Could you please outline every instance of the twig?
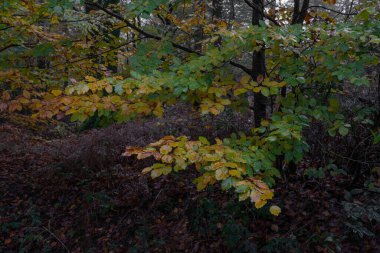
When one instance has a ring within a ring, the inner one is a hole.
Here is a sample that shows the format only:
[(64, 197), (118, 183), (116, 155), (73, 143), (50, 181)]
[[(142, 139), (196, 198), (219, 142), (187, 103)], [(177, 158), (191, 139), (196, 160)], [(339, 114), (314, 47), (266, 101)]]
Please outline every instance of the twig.
[(43, 226), (41, 227), (56, 239), (56, 240), (60, 242), (64, 249), (68, 252), (70, 252), (70, 251), (67, 247), (54, 233), (50, 231), (51, 230)]
[(115, 47), (110, 48), (110, 49), (91, 56), (92, 57), (85, 57), (75, 60), (69, 62), (61, 63), (55, 65), (50, 68), (55, 68), (55, 67), (63, 65), (76, 63), (81, 61), (94, 58), (104, 54), (106, 54), (113, 51), (132, 43), (136, 42), (145, 38), (145, 37), (137, 39), (136, 39), (122, 44)]
[(324, 6), (309, 6), (308, 9), (313, 8), (319, 8), (327, 10), (338, 14), (342, 15), (351, 16), (359, 14), (357, 13), (345, 13), (332, 9), (329, 8)]
[(161, 193), (163, 189), (160, 189), (160, 190), (156, 196), (153, 202), (152, 203), (152, 207), (153, 207), (156, 201)]

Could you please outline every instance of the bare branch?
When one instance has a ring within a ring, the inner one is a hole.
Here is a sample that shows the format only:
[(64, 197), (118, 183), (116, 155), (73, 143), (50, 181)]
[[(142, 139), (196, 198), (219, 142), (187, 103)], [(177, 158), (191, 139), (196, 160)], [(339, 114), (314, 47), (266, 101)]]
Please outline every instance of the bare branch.
[(59, 67), (57, 66), (62, 66), (67, 64), (71, 64), (79, 62), (86, 60), (95, 58), (99, 56), (103, 55), (118, 49), (122, 47), (126, 46), (132, 43), (134, 43), (141, 40), (145, 39), (145, 37), (141, 38), (139, 38), (134, 40), (123, 43), (120, 45), (112, 47), (111, 48), (107, 50), (94, 55), (92, 55), (89, 57), (85, 57), (68, 62), (62, 63), (57, 64), (51, 67), (52, 68)]
[(17, 47), (21, 45), (15, 44), (11, 44), (6, 46), (5, 46), (2, 48), (0, 48), (0, 53), (8, 49), (13, 47)]
[(332, 9), (329, 8), (324, 6), (309, 6), (308, 9), (315, 8), (319, 8), (323, 9), (336, 13), (340, 15), (351, 16), (357, 15), (359, 13), (355, 12), (357, 13), (345, 13)]

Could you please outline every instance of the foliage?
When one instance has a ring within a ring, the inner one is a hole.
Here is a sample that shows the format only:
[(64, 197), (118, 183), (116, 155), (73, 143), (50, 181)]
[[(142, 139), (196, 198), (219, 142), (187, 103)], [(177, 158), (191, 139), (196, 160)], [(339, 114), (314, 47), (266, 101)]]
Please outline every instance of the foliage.
[[(129, 146), (124, 155), (137, 155), (138, 160), (152, 156), (159, 162), (143, 170), (154, 178), (194, 166), (201, 174), (194, 182), (199, 191), (219, 181), (224, 190), (234, 189), (241, 201), (250, 198), (258, 209), (273, 198), (273, 187), (281, 172), (274, 166), (277, 160), (283, 158), (286, 164), (300, 161), (309, 147), (302, 133), (312, 122), (319, 121), (326, 125), (330, 136), (347, 136), (351, 127), (345, 120), (338, 97), (345, 94), (346, 85), (359, 87), (369, 85), (366, 69), (379, 64), (380, 19), (374, 4), (369, 1), (357, 6), (358, 14), (347, 22), (341, 22), (326, 12), (311, 12), (298, 24), (292, 23), (286, 10), (270, 9), (268, 13), (279, 13), (278, 21), (271, 18), (253, 25), (242, 22), (228, 22), (220, 17), (210, 19), (206, 2), (193, 7), (188, 1), (135, 1), (128, 3), (121, 1), (22, 1), (6, 1), (6, 8), (0, 8), (2, 38), (0, 42), (0, 84), (1, 94), (0, 111), (19, 112), (43, 119), (64, 119), (69, 116), (72, 121), (87, 122), (94, 120), (100, 125), (127, 121), (137, 117), (155, 116), (162, 117), (166, 107), (184, 101), (191, 104), (202, 115), (218, 115), (227, 108), (238, 111), (248, 110), (247, 96), (251, 94), (265, 98), (272, 103), (270, 115), (261, 119), (257, 108), (252, 108), (261, 124), (254, 127), (249, 134), (232, 134), (230, 138), (217, 139), (212, 143), (204, 137), (192, 141), (186, 136), (177, 137), (167, 136), (143, 148)], [(255, 66), (250, 70), (242, 63), (247, 56), (259, 54), (265, 50), (265, 72), (255, 75)], [(279, 215), (279, 207), (271, 207), (271, 214)], [(72, 23), (83, 23), (83, 27), (66, 25)], [(66, 20), (73, 17), (86, 20)], [(161, 20), (163, 24), (158, 25), (155, 19)], [(324, 1), (330, 5), (337, 1)], [(238, 73), (230, 66), (237, 67)], [(379, 140), (375, 134), (375, 143)]]

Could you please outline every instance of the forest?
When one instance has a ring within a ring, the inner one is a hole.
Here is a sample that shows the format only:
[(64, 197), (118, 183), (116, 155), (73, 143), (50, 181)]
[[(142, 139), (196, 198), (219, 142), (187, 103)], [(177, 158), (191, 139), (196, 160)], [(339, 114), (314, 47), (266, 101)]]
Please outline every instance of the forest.
[(143, 253), (147, 252), (318, 253), (379, 253), (380, 246), (380, 1), (374, 0), (0, 0), (0, 253)]

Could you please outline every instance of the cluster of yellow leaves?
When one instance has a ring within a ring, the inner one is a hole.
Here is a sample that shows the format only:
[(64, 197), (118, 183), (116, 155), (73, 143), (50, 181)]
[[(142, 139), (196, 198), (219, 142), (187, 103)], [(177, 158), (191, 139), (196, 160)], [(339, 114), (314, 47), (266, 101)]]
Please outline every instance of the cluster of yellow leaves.
[(32, 83), (28, 78), (28, 77), (22, 74), (19, 70), (13, 69), (7, 69), (9, 70), (4, 70), (0, 71), (0, 83), (5, 83), (9, 85), (12, 90), (19, 88), (23, 89), (31, 86), (33, 84)]
[(246, 75), (241, 78), (240, 83), (233, 91), (235, 96), (238, 96), (247, 92), (250, 91), (257, 93), (261, 92), (264, 96), (275, 95), (277, 95), (280, 88), (286, 85), (286, 83), (284, 82), (279, 82), (272, 80), (268, 78), (264, 78), (261, 76), (259, 76), (257, 81), (251, 80), (251, 76)]
[(0, 105), (0, 112), (8, 110), (10, 112), (15, 112), (20, 111), (31, 103), (30, 98), (31, 100), (31, 94), (28, 90), (24, 90), (21, 95), (17, 97), (18, 98), (13, 100), (12, 101), (10, 92), (6, 91), (3, 91), (1, 96)]
[(238, 84), (230, 82), (225, 83), (221, 82), (215, 82), (213, 86), (209, 87), (206, 93), (197, 95), (202, 98), (201, 101), (200, 108), (201, 114), (210, 114), (217, 115), (224, 111), (224, 107), (231, 104), (231, 100), (227, 95), (232, 92), (235, 97), (237, 97), (250, 91), (257, 93), (260, 92), (266, 96), (273, 95), (277, 95), (280, 88), (287, 84), (284, 82), (279, 82), (271, 80), (267, 78), (259, 77), (257, 81), (253, 81), (249, 75), (244, 75)]
[[(75, 119), (82, 122), (94, 115), (95, 112), (106, 111), (118, 111), (123, 115), (127, 115), (136, 114), (141, 116), (145, 116), (151, 114), (161, 117), (163, 113), (163, 106), (161, 101), (152, 101), (144, 99), (145, 95), (155, 92), (155, 88), (144, 85), (138, 86), (128, 81), (123, 81), (117, 84), (120, 86), (118, 90), (119, 94), (115, 94), (116, 86), (106, 79), (98, 80), (90, 76), (86, 76), (86, 82), (82, 82), (66, 87), (65, 91), (58, 89), (54, 89), (49, 92), (41, 93), (31, 92), (24, 90), (22, 94), (12, 99), (10, 94), (7, 90), (2, 93), (0, 104), (0, 111), (8, 110), (10, 112), (20, 111), (24, 108), (34, 111), (33, 117), (37, 117), (43, 119), (49, 119), (55, 116), (60, 119), (68, 115), (75, 116)], [(117, 77), (113, 80), (122, 80), (122, 77)], [(131, 94), (131, 98), (126, 97)]]
[[(208, 185), (212, 185), (218, 181), (222, 182), (222, 188), (227, 189), (234, 187), (236, 192), (239, 196), (239, 200), (242, 201), (249, 198), (254, 203), (256, 208), (262, 208), (273, 196), (273, 192), (266, 183), (262, 181), (259, 175), (252, 177), (247, 176), (246, 162), (241, 153), (223, 144), (222, 140), (216, 139), (216, 144), (210, 144), (206, 138), (201, 137), (196, 141), (189, 140), (189, 138), (185, 136), (176, 137), (172, 136), (166, 136), (158, 141), (150, 144), (146, 148), (128, 146), (123, 154), (125, 156), (137, 155), (137, 159), (144, 159), (148, 157), (153, 157), (160, 162), (144, 169), (142, 173), (150, 173), (152, 178), (156, 178), (162, 175), (167, 175), (173, 171), (177, 172), (185, 169), (191, 165), (195, 165), (195, 168), (203, 174), (195, 179), (194, 182), (198, 190), (204, 190)], [(271, 211), (274, 215), (278, 215), (279, 210), (275, 208)]]
[(332, 4), (330, 5), (335, 4), (336, 4), (336, 0), (323, 0), (323, 2), (327, 4)]
[[(162, 92), (163, 87), (160, 85), (167, 80), (153, 79), (143, 76), (137, 80), (132, 78), (126, 79), (119, 76), (99, 80), (91, 76), (86, 76), (84, 81), (78, 82), (73, 79), (71, 80), (73, 84), (66, 87), (65, 90), (57, 89), (53, 89), (48, 92), (41, 92), (39, 93), (34, 90), (25, 90), (19, 95), (14, 98), (6, 91), (3, 92), (0, 107), (1, 112), (7, 110), (11, 112), (20, 111), (24, 108), (30, 110), (34, 113), (34, 117), (38, 117), (42, 119), (49, 119), (55, 116), (60, 119), (66, 116), (74, 116), (74, 119), (82, 122), (95, 114), (95, 112), (107, 111), (118, 112), (122, 115), (145, 116), (152, 114), (161, 118), (164, 112), (163, 105), (166, 102), (159, 99), (148, 99), (149, 95)], [(286, 84), (283, 82), (278, 82), (262, 78), (254, 81), (247, 75), (242, 77), (239, 83), (232, 81), (222, 81), (216, 78), (212, 86), (204, 92), (197, 91), (194, 95), (196, 99), (200, 99), (200, 110), (201, 114), (210, 114), (217, 115), (224, 111), (225, 107), (231, 104), (233, 99), (237, 99), (241, 95), (249, 91), (260, 92), (267, 96), (277, 94), (279, 88)], [(232, 93), (236, 98), (231, 97)]]
[(204, 114), (212, 113), (213, 115), (217, 115), (223, 112), (225, 106), (231, 104), (231, 102), (229, 99), (221, 98), (216, 98), (212, 100), (207, 98), (205, 99), (203, 99), (200, 106), (201, 113)]

